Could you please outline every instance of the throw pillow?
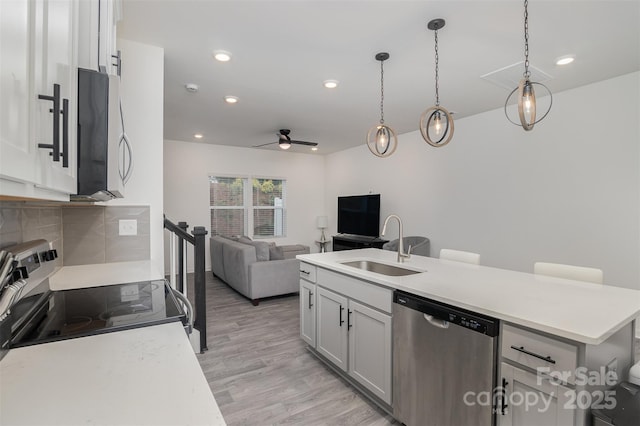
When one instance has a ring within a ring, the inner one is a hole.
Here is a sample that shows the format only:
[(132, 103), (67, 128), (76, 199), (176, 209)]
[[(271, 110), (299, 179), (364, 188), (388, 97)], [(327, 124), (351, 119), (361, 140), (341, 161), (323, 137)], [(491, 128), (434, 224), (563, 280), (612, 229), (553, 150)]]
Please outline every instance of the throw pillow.
[(239, 236), (241, 237), (238, 237), (237, 241), (241, 243), (246, 244), (252, 245), (253, 241), (248, 237), (244, 236)]
[(284, 260), (284, 253), (282, 247), (279, 247), (274, 245), (269, 247), (269, 254), (270, 260)]
[(266, 242), (256, 241), (252, 241), (251, 243), (255, 248), (257, 261), (268, 261), (270, 257), (269, 244)]

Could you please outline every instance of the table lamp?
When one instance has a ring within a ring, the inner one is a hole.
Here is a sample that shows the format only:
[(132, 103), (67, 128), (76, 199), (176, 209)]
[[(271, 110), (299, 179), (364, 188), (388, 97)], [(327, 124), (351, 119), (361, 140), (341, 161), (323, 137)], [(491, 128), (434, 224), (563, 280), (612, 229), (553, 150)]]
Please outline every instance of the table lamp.
[(321, 229), (322, 231), (320, 241), (326, 241), (326, 237), (324, 233), (324, 229), (328, 227), (328, 220), (327, 216), (318, 216), (316, 221), (317, 223), (317, 228)]

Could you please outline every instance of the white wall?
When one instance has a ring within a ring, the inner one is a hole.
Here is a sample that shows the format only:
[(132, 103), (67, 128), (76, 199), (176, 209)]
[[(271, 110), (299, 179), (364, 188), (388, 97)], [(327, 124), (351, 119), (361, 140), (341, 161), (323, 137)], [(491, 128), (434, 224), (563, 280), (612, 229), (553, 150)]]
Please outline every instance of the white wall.
[(125, 130), (133, 149), (134, 165), (132, 175), (125, 189), (125, 198), (109, 201), (107, 206), (122, 205), (145, 205), (150, 207), (150, 257), (163, 271), (164, 267), (163, 238), (163, 105), (164, 79), (164, 49), (122, 39), (118, 39), (118, 47), (122, 53), (122, 62), (121, 93)]
[[(164, 209), (168, 219), (174, 222), (185, 221), (189, 224), (189, 232), (196, 226), (204, 226), (210, 234), (209, 175), (245, 175), (286, 178), (287, 237), (267, 239), (280, 245), (287, 244), (304, 244), (310, 246), (312, 253), (319, 250), (314, 241), (320, 237), (320, 232), (316, 227), (316, 216), (325, 214), (324, 203), (325, 185), (324, 156), (316, 155), (245, 148), (166, 140), (164, 144)], [(206, 270), (210, 270), (209, 244), (207, 240)], [(187, 270), (193, 271), (192, 256), (190, 254)], [(169, 265), (168, 260), (165, 266), (168, 272)], [(166, 252), (170, 249), (167, 243)]]
[[(604, 270), (605, 283), (640, 289), (640, 196), (639, 109), (640, 72), (613, 79), (555, 94), (552, 112), (529, 133), (509, 123), (501, 109), (457, 120), (454, 139), (443, 148), (432, 148), (423, 141), (418, 131), (400, 135), (398, 151), (386, 159), (374, 158), (365, 145), (326, 156), (326, 206), (330, 221), (329, 233), (336, 233), (336, 196), (373, 192), (381, 194), (381, 220), (392, 212), (403, 218), (405, 235), (425, 235), (431, 238), (433, 256), (437, 257), (441, 247), (481, 252), (483, 265), (531, 272), (535, 260), (598, 267)], [(388, 235), (392, 238), (398, 237), (395, 223)]]

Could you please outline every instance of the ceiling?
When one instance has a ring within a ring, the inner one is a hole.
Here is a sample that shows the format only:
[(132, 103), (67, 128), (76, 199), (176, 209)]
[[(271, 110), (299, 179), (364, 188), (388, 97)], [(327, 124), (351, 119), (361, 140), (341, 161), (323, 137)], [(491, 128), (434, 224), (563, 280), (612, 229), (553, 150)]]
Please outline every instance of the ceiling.
[[(391, 56), (384, 64), (384, 122), (400, 134), (417, 130), (420, 113), (435, 103), (434, 33), (426, 28), (429, 20), (444, 17), (447, 25), (439, 31), (440, 103), (459, 118), (502, 107), (510, 90), (481, 78), (486, 74), (524, 61), (523, 1), (515, 0), (487, 1), (407, 1), (397, 0), (377, 1), (355, 0), (342, 1), (150, 0), (123, 0), (122, 17), (118, 29), (119, 37), (165, 48), (164, 139), (246, 147), (277, 141), (278, 129), (289, 128), (293, 139), (319, 142), (318, 154), (327, 154), (363, 144), (368, 130), (380, 120), (380, 64), (373, 56), (386, 50)], [(552, 77), (544, 82), (553, 93), (640, 70), (640, 1), (555, 1), (529, 0), (530, 64)], [(213, 50), (227, 50), (234, 56), (225, 64), (212, 59)], [(557, 56), (575, 54), (575, 63), (562, 67), (555, 65)], [(325, 89), (322, 83), (329, 78), (340, 81), (337, 89)], [(520, 78), (525, 66), (514, 66), (507, 77)], [(233, 106), (222, 101), (225, 95), (238, 96), (239, 102)], [(294, 145), (288, 152), (310, 152), (308, 147)], [(200, 86), (196, 94), (184, 89), (189, 82)], [(205, 135), (201, 140), (194, 139), (195, 132)], [(261, 149), (279, 149), (275, 143)]]

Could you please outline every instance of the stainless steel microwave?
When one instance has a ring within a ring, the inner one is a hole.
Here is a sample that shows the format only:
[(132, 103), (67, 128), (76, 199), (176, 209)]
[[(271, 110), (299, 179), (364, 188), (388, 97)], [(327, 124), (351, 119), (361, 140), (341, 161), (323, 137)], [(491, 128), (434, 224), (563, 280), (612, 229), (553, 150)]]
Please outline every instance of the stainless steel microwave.
[(132, 158), (130, 145), (123, 132), (119, 93), (119, 78), (100, 71), (78, 68), (78, 117), (77, 148), (78, 168), (77, 173), (78, 185), (77, 194), (71, 196), (71, 201), (106, 201), (124, 196), (124, 186), (131, 172)]

